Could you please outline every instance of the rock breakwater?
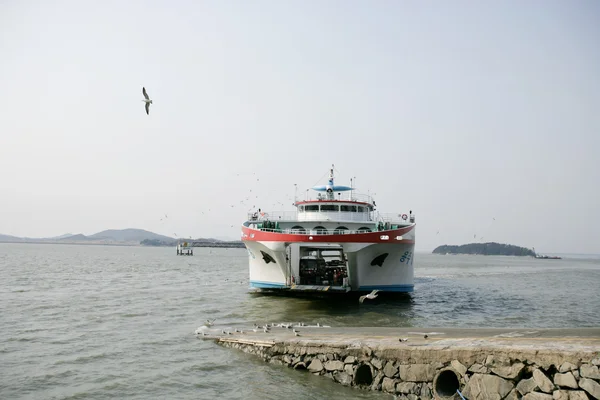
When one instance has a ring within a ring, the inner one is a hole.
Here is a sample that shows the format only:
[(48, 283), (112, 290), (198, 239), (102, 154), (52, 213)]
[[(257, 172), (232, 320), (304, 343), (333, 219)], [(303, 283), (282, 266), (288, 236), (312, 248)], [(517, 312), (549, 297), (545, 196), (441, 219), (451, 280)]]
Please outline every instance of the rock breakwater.
[(547, 400), (573, 400), (600, 399), (600, 346), (594, 351), (589, 347), (581, 348), (545, 343), (534, 346), (527, 342), (496, 346), (493, 342), (471, 339), (467, 342), (458, 340), (442, 340), (432, 347), (431, 342), (410, 345), (402, 343), (392, 346), (372, 341), (368, 344), (354, 341), (303, 340), (266, 341), (237, 338), (218, 338), (217, 344), (255, 355), (267, 362), (326, 377), (343, 385), (365, 390), (381, 391), (396, 395), (402, 399), (419, 400), (459, 398), (458, 389), (467, 400), (500, 400), (504, 399)]

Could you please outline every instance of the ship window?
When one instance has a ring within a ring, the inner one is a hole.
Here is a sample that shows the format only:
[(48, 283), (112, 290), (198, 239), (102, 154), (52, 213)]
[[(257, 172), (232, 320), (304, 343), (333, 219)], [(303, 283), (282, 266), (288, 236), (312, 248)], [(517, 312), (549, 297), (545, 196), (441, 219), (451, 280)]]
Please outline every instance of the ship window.
[(341, 211), (344, 212), (355, 212), (357, 211), (357, 207), (354, 205), (341, 205)]
[(365, 212), (365, 207), (361, 206), (357, 206), (357, 211), (361, 213), (364, 212)]
[(290, 229), (292, 229), (292, 233), (305, 234), (306, 232), (305, 228), (301, 226), (294, 226)]
[(371, 232), (371, 229), (367, 227), (361, 227), (357, 230), (360, 232)]
[(302, 212), (304, 211), (304, 206), (302, 205), (299, 206), (299, 211)]
[(343, 231), (348, 231), (348, 228), (343, 226), (339, 226), (334, 230), (334, 234), (342, 234), (345, 232)]
[(321, 226), (318, 226), (313, 229), (315, 230), (317, 234), (327, 234), (327, 229), (325, 227)]
[(318, 211), (319, 210), (319, 206), (317, 205), (306, 205), (305, 207), (305, 211), (310, 212), (314, 211)]
[(339, 211), (338, 205), (321, 205), (320, 208), (321, 211)]

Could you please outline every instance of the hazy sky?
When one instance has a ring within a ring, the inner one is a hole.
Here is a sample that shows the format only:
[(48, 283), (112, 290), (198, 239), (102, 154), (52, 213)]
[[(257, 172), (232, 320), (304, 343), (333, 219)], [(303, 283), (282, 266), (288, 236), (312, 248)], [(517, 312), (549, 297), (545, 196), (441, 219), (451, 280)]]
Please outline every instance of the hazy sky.
[[(54, 236), (69, 232), (91, 234), (110, 228), (141, 228), (167, 235), (238, 238), (248, 207), (238, 203), (252, 192), (255, 205), (269, 211), (278, 200), (290, 206), (296, 182), (301, 190), (319, 183), (334, 162), (342, 185), (355, 175), (358, 189), (373, 192), (380, 212), (414, 212), (417, 217), (417, 250), (430, 250), (441, 244), (460, 244), (480, 239), (533, 247), (540, 252), (600, 253), (600, 1), (576, 1), (347, 1), (308, 0), (298, 1), (32, 1), (0, 0), (0, 233), (28, 237)], [(154, 100), (149, 117), (143, 109), (142, 85)]]

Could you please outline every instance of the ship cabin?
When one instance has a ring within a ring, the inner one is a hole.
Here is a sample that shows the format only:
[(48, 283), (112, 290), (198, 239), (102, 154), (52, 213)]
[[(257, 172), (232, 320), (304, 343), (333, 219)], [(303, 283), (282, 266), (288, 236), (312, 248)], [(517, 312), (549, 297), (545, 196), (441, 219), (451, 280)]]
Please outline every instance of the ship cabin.
[(328, 235), (363, 233), (398, 229), (414, 223), (415, 217), (411, 210), (409, 213), (383, 214), (378, 212), (374, 201), (368, 196), (355, 195), (347, 199), (332, 199), (319, 196), (315, 199), (297, 201), (293, 204), (296, 208), (296, 212), (274, 211), (266, 212), (262, 211), (249, 214), (247, 226), (254, 229), (278, 233), (306, 235)]

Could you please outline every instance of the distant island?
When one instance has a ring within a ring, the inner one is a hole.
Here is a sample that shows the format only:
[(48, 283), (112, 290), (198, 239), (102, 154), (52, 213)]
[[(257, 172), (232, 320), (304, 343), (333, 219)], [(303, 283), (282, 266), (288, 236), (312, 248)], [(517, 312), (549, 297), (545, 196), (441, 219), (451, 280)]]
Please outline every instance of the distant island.
[(107, 230), (88, 236), (81, 234), (66, 234), (54, 237), (46, 238), (37, 238), (19, 237), (0, 234), (0, 243), (23, 243), (46, 244), (81, 244), (135, 246), (135, 245), (150, 246), (176, 246), (179, 240), (184, 240), (194, 247), (210, 247), (241, 248), (245, 246), (242, 241), (228, 241), (210, 238), (186, 239), (181, 239), (173, 238), (141, 229), (128, 228), (119, 230), (113, 229)]
[(445, 245), (439, 246), (433, 250), (433, 254), (459, 254), (482, 255), (493, 255), (516, 256), (527, 256), (536, 257), (534, 250), (513, 245), (491, 242), (486, 243), (473, 243), (461, 245)]
[[(195, 247), (210, 247), (233, 248), (241, 248), (245, 247), (242, 241), (224, 241), (210, 238), (208, 239), (199, 238), (201, 239), (182, 239), (181, 242), (187, 242), (188, 246)], [(179, 240), (173, 240), (169, 241), (154, 239), (145, 239), (140, 242), (141, 245), (146, 246), (176, 246)]]

